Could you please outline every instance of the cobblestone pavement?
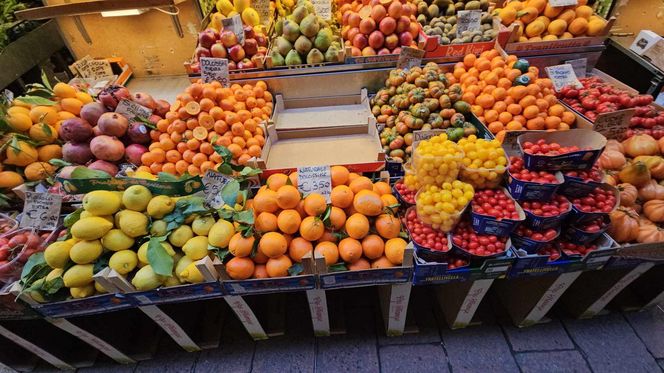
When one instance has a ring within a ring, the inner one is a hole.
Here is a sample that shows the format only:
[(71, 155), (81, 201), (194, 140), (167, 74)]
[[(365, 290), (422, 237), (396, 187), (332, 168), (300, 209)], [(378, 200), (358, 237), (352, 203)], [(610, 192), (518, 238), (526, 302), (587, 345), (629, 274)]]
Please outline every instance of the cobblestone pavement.
[[(220, 348), (190, 354), (181, 350), (168, 338), (164, 338), (154, 359), (129, 366), (122, 366), (100, 359), (94, 367), (79, 370), (87, 372), (293, 372), (511, 372), (664, 372), (664, 312), (659, 308), (637, 313), (615, 312), (589, 320), (578, 320), (556, 316), (551, 322), (524, 329), (517, 328), (507, 321), (499, 307), (493, 307), (491, 300), (485, 300), (479, 310), (481, 325), (455, 331), (450, 331), (427, 289), (414, 288), (408, 317), (419, 327), (419, 333), (393, 338), (385, 336), (376, 293), (371, 289), (356, 289), (344, 295), (346, 334), (319, 338), (313, 337), (305, 297), (289, 294), (286, 310), (286, 335), (265, 341), (253, 342), (234, 317), (228, 317), (223, 329)], [(45, 363), (36, 368), (38, 372), (55, 371)]]

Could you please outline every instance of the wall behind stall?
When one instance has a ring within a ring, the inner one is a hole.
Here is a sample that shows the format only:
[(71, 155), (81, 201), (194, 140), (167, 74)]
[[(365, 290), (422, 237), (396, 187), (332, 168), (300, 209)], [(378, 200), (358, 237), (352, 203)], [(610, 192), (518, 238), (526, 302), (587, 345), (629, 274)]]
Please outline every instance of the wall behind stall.
[[(200, 26), (201, 18), (197, 9), (196, 0), (187, 0), (178, 4), (180, 21), (184, 34), (184, 38), (179, 37), (170, 16), (156, 10), (151, 10), (141, 15), (121, 17), (103, 17), (99, 14), (82, 15), (80, 18), (93, 43), (88, 45), (78, 30), (73, 17), (61, 17), (57, 20), (65, 42), (77, 59), (87, 55), (94, 57), (122, 57), (130, 64), (136, 77), (142, 77), (154, 75), (179, 75), (184, 74), (183, 62), (191, 58), (197, 42), (197, 31)], [(46, 0), (48, 5), (64, 4), (65, 0)], [(73, 0), (69, 2), (80, 2)]]
[(620, 44), (628, 48), (641, 30), (646, 29), (651, 30), (659, 34), (664, 36), (664, 0), (615, 0), (616, 4), (613, 10), (613, 14), (617, 19), (612, 29), (613, 32), (624, 33), (632, 33), (635, 35), (623, 37), (614, 37)]

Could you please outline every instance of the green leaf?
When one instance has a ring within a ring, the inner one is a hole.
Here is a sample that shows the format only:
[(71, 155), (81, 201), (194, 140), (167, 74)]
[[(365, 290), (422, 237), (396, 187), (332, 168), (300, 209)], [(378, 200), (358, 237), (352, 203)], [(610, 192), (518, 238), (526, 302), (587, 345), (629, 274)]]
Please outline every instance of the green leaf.
[(216, 210), (220, 218), (227, 220), (232, 220), (232, 219), (234, 215), (235, 211), (231, 209), (225, 209), (227, 208)]
[(33, 269), (41, 265), (45, 265), (46, 263), (43, 252), (39, 252), (34, 254), (30, 256), (25, 264), (21, 273), (21, 278), (26, 277), (29, 273), (33, 271)]
[(158, 176), (157, 181), (166, 182), (175, 182), (179, 181), (178, 177), (174, 175), (164, 172), (159, 172), (157, 176)]
[(293, 185), (292, 181), (290, 177), (288, 177), (286, 181), (285, 185), (289, 185), (293, 186)]
[(242, 211), (234, 213), (233, 220), (236, 222), (243, 224), (247, 224), (251, 225), (254, 224), (254, 214), (252, 209), (248, 210)]
[(59, 168), (72, 165), (72, 164), (61, 159), (59, 159), (55, 158), (57, 159), (52, 159), (48, 161), (48, 163)]
[(337, 272), (346, 271), (348, 270), (345, 264), (346, 263), (340, 262), (342, 263), (338, 263), (328, 266), (328, 272)]
[(224, 250), (218, 249), (216, 252), (216, 256), (223, 262), (221, 263), (225, 263), (227, 257), (229, 261), (231, 259), (228, 257), (232, 257), (228, 249), (222, 249)]
[(101, 271), (109, 265), (110, 257), (115, 253), (111, 251), (105, 253), (95, 261), (93, 268), (93, 273), (95, 274)]
[(254, 229), (253, 225), (251, 225), (241, 224), (237, 229), (237, 230), (242, 236), (246, 238), (250, 237), (254, 235)]
[(235, 205), (240, 188), (240, 183), (236, 180), (232, 180), (224, 186), (220, 192), (222, 198), (225, 203), (232, 207)]
[(64, 225), (67, 229), (74, 225), (74, 223), (75, 223), (80, 220), (80, 217), (81, 213), (85, 210), (82, 208), (78, 208), (78, 209), (71, 213), (67, 215), (64, 219)]
[(217, 171), (225, 175), (232, 175), (233, 171), (232, 167), (227, 163), (223, 163), (218, 166)]
[(44, 86), (51, 91), (53, 90), (51, 85), (46, 74), (44, 70), (42, 68), (41, 73), (41, 79)]
[(249, 177), (258, 175), (262, 173), (263, 171), (259, 169), (246, 166), (240, 171), (240, 175), (244, 177)]
[(46, 276), (52, 269), (45, 261), (43, 252), (39, 252), (30, 256), (23, 269), (21, 275), (21, 283), (25, 289), (25, 287), (29, 287), (36, 281)]
[(50, 126), (48, 124), (44, 123), (42, 123), (42, 128), (46, 136), (51, 137), (53, 133)]
[(321, 218), (325, 226), (329, 228), (330, 226), (331, 228), (332, 224), (330, 218), (332, 209), (331, 206), (328, 206), (323, 214)]
[(301, 263), (296, 263), (292, 265), (292, 266), (288, 268), (288, 272), (289, 276), (296, 276), (302, 273), (304, 269)]
[(34, 105), (47, 106), (52, 106), (56, 104), (56, 102), (42, 97), (34, 96), (21, 96), (17, 98), (17, 99), (28, 104)]
[(46, 294), (51, 295), (55, 294), (64, 287), (64, 282), (63, 277), (59, 276), (55, 278), (50, 280), (43, 283), (41, 287), (41, 290), (45, 292)]
[(71, 174), (71, 179), (109, 179), (111, 178), (108, 173), (104, 172), (105, 171), (92, 170), (86, 167), (80, 166), (74, 169)]
[(224, 161), (224, 163), (226, 163), (230, 164), (232, 159), (232, 154), (228, 148), (224, 146), (218, 145), (214, 145), (213, 147), (216, 152), (220, 155)]
[(149, 242), (147, 251), (148, 261), (155, 273), (159, 275), (166, 276), (171, 276), (172, 274), (174, 262), (173, 258), (169, 255), (163, 247), (160, 241), (156, 237), (152, 237)]

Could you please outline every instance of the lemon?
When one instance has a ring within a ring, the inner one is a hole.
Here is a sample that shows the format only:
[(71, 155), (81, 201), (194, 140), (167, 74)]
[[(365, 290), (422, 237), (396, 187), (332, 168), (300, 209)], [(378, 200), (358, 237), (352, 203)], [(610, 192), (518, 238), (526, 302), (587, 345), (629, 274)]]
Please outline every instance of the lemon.
[(86, 264), (91, 263), (99, 257), (103, 253), (103, 248), (99, 240), (93, 240), (89, 241), (81, 241), (75, 244), (71, 249), (69, 253), (71, 260), (78, 264)]
[(113, 224), (103, 218), (95, 216), (96, 217), (89, 217), (79, 220), (71, 226), (70, 232), (74, 238), (85, 240), (94, 240), (102, 238), (108, 231), (113, 228)]
[(149, 222), (147, 216), (142, 213), (136, 211), (128, 210), (124, 210), (118, 220), (118, 226), (122, 232), (128, 236), (133, 238), (141, 236), (147, 235), (148, 232), (147, 227)]
[(180, 274), (192, 263), (193, 263), (193, 260), (187, 256), (183, 256), (177, 263), (174, 271), (176, 275), (182, 281), (184, 281)]
[(159, 195), (151, 199), (147, 206), (147, 211), (148, 215), (154, 218), (160, 219), (174, 210), (175, 206), (175, 202), (168, 196), (163, 195)]
[(82, 287), (93, 282), (93, 264), (77, 264), (68, 269), (63, 275), (64, 285), (69, 288), (76, 287)]
[(180, 278), (184, 281), (191, 283), (199, 283), (204, 281), (204, 278), (202, 274), (195, 265), (195, 263), (190, 263), (180, 274)]
[(203, 236), (207, 236), (211, 227), (215, 224), (215, 219), (211, 216), (204, 216), (195, 218), (191, 225), (192, 229), (195, 234)]
[(167, 234), (167, 224), (165, 221), (161, 220), (154, 220), (151, 225), (150, 231), (150, 235), (160, 237), (158, 236), (163, 236)]
[(193, 237), (193, 232), (190, 226), (186, 225), (182, 225), (171, 232), (168, 239), (170, 243), (177, 247), (182, 247), (187, 241)]
[(70, 292), (71, 296), (75, 299), (85, 298), (91, 296), (95, 294), (95, 288), (94, 284), (91, 283), (82, 287), (76, 287), (70, 288)]
[[(144, 243), (139, 247), (139, 249), (137, 253), (139, 262), (147, 264), (149, 264), (148, 255), (147, 255), (149, 243), (149, 241)], [(162, 246), (169, 256), (174, 256), (175, 252), (171, 245), (167, 242), (160, 242)]]
[(132, 185), (124, 191), (122, 198), (122, 202), (126, 209), (142, 212), (146, 210), (148, 204), (152, 198), (152, 194), (149, 189), (143, 186), (139, 185)]
[[(80, 215), (80, 219), (86, 218), (89, 217), (93, 217), (97, 215), (91, 214), (90, 212), (83, 210)], [(101, 215), (103, 216), (98, 216), (105, 219), (113, 224), (114, 223), (114, 219), (113, 215)]]
[(107, 249), (113, 251), (117, 251), (126, 250), (130, 248), (134, 245), (134, 239), (125, 234), (122, 230), (118, 229), (112, 229), (104, 235), (101, 240), (102, 246)]
[(160, 286), (165, 279), (163, 276), (156, 274), (150, 265), (147, 265), (138, 270), (131, 282), (137, 290), (142, 291), (151, 290), (156, 288)]
[(185, 255), (193, 260), (198, 260), (204, 258), (208, 253), (208, 237), (204, 236), (197, 236), (190, 239), (186, 242), (182, 248), (182, 250), (185, 254)]
[(95, 290), (99, 293), (108, 293), (108, 292), (103, 286), (96, 282), (95, 281), (94, 286)]
[(209, 244), (216, 247), (220, 248), (224, 248), (228, 246), (229, 242), (235, 231), (233, 224), (223, 219), (219, 219), (211, 228), (208, 234)]
[(163, 285), (167, 287), (180, 285), (181, 283), (178, 277), (173, 276), (169, 276), (164, 280)]
[(100, 190), (98, 191), (93, 191), (86, 194), (83, 199), (83, 209), (96, 216), (111, 215), (117, 212), (121, 206), (121, 200), (116, 192)]
[(233, 3), (229, 0), (218, 0), (216, 3), (216, 9), (223, 14), (226, 15), (232, 11), (234, 10), (234, 8)]
[(69, 253), (74, 243), (68, 241), (58, 241), (54, 242), (47, 247), (44, 252), (44, 258), (47, 264), (52, 268), (64, 268), (69, 259)]
[(122, 250), (116, 252), (110, 257), (109, 262), (109, 267), (114, 270), (120, 274), (124, 275), (132, 271), (137, 266), (138, 262), (138, 256), (134, 251), (130, 250)]
[(55, 268), (45, 277), (45, 281), (50, 281), (59, 277), (61, 277), (64, 272), (65, 271), (61, 268)]

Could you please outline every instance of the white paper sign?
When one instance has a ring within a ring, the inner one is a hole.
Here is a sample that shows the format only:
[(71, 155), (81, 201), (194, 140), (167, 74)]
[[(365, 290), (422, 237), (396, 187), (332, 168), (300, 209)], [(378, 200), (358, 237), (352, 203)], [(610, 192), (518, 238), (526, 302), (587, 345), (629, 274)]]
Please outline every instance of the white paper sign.
[(578, 5), (578, 1), (576, 0), (549, 0), (549, 3), (551, 7), (559, 7), (570, 6), (574, 6)]
[(593, 125), (593, 129), (597, 132), (603, 135), (608, 139), (614, 139), (619, 141), (623, 140), (630, 123), (631, 118), (634, 114), (635, 109), (626, 109), (608, 113), (603, 113), (597, 116)]
[(222, 198), (220, 193), (222, 189), (231, 179), (227, 176), (218, 172), (208, 170), (202, 179), (203, 184), (205, 189), (204, 190), (206, 203), (212, 208), (217, 209), (221, 208), (225, 203)]
[(403, 47), (399, 56), (397, 63), (397, 68), (404, 69), (409, 69), (413, 67), (420, 66), (422, 58), (424, 57), (425, 51), (416, 48), (408, 47)]
[(224, 30), (228, 29), (234, 32), (237, 37), (238, 41), (243, 46), (245, 42), (245, 38), (244, 31), (241, 16), (238, 14), (232, 17), (222, 19), (222, 25)]
[(152, 114), (152, 110), (137, 103), (126, 99), (122, 99), (116, 108), (115, 112), (122, 115), (128, 119), (128, 120), (132, 120), (137, 117), (145, 119), (149, 118)]
[(261, 24), (265, 25), (265, 26), (269, 25), (271, 19), (270, 6), (270, 0), (253, 0), (251, 3), (252, 7), (257, 11)]
[(75, 68), (83, 78), (98, 79), (108, 76), (112, 76), (113, 74), (110, 62), (104, 59), (98, 60), (93, 59), (88, 55), (79, 60), (74, 63), (73, 65)]
[(460, 38), (464, 31), (473, 31), (480, 30), (481, 26), (481, 22), (482, 10), (462, 10), (457, 12), (457, 27), (456, 36)]
[(298, 190), (305, 196), (312, 193), (318, 193), (325, 197), (328, 202), (330, 201), (331, 187), (331, 176), (330, 165), (324, 166), (313, 166), (299, 167), (297, 171), (298, 173)]
[(312, 1), (314, 8), (316, 14), (325, 20), (330, 20), (332, 16), (332, 7), (331, 0), (312, 0)]
[(643, 55), (650, 59), (651, 63), (659, 68), (664, 70), (664, 39), (660, 39), (657, 43), (648, 49)]
[(418, 145), (421, 141), (430, 139), (431, 138), (439, 135), (446, 132), (444, 129), (435, 129), (431, 130), (422, 130), (414, 131), (413, 134), (413, 139), (412, 148), (414, 151)]
[(582, 88), (583, 86), (579, 81), (571, 64), (563, 64), (561, 65), (550, 66), (545, 68), (547, 73), (549, 77), (552, 81), (555, 91), (558, 91), (562, 88), (566, 86), (574, 86), (578, 88)]
[(208, 83), (214, 81), (219, 81), (223, 87), (230, 87), (230, 82), (228, 64), (228, 60), (223, 58), (201, 57), (200, 62), (201, 75), (204, 82)]
[(26, 197), (23, 212), (20, 223), (20, 227), (24, 227), (35, 228), (41, 230), (53, 230), (57, 228), (58, 224), (62, 200), (62, 196), (57, 194), (41, 193), (26, 191), (25, 194)]
[(565, 63), (572, 65), (572, 67), (577, 77), (581, 77), (582, 78), (586, 76), (587, 66), (587, 58), (579, 58), (581, 59), (577, 59), (565, 61)]

